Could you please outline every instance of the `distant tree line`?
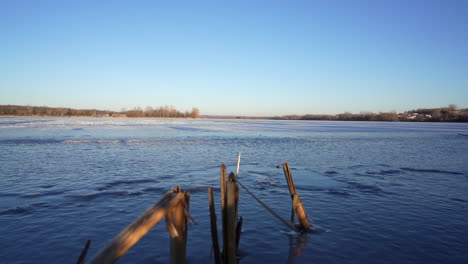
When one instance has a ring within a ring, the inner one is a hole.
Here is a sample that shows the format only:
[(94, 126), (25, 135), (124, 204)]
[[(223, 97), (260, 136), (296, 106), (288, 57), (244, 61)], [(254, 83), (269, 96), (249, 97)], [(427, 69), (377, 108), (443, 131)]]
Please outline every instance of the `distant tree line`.
[(348, 112), (335, 115), (315, 115), (311, 114), (303, 115), (289, 115), (285, 116), (273, 117), (273, 119), (277, 119), (284, 120), (282, 119), (291, 120), (320, 120), (353, 121), (398, 121), (399, 119), (397, 113), (379, 113), (377, 114), (368, 112), (364, 113), (355, 114)]
[(62, 107), (57, 108), (42, 106), (30, 106), (8, 105), (0, 105), (0, 115), (26, 116), (103, 116), (109, 113), (111, 111), (105, 111), (93, 109), (85, 109), (87, 110), (80, 109), (80, 110), (68, 108), (60, 108)]
[(451, 104), (447, 107), (437, 108), (425, 109), (421, 109), (411, 110), (407, 112), (415, 117), (416, 121), (431, 121), (436, 122), (440, 121), (445, 122), (449, 121), (456, 122), (468, 122), (468, 108), (464, 109), (459, 109), (455, 104)]
[(0, 105), (0, 115), (15, 116), (56, 116), (60, 117), (73, 116), (100, 117), (149, 117), (172, 118), (198, 118), (200, 114), (200, 110), (195, 107), (190, 111), (181, 112), (170, 106), (165, 106), (153, 108), (148, 106), (144, 111), (137, 107), (129, 111), (123, 110), (119, 112), (113, 111), (90, 109), (83, 110), (83, 109), (62, 108), (62, 107), (57, 108), (42, 106), (30, 106), (8, 105)]
[(272, 119), (283, 120), (325, 120), (348, 121), (398, 121), (421, 122), (468, 122), (468, 109), (460, 109), (455, 105), (449, 105), (448, 107), (425, 109), (421, 109), (411, 110), (403, 113), (389, 112), (384, 112), (376, 113), (366, 112), (355, 114), (348, 112), (335, 115), (315, 115), (311, 114), (303, 115), (290, 115), (273, 117)]
[[(148, 107), (143, 110), (139, 107), (129, 110), (122, 109), (120, 112), (103, 110), (89, 109), (55, 108), (43, 106), (0, 105), (0, 115), (19, 116), (60, 116), (58, 117), (73, 116), (104, 117), (138, 117), (171, 118), (198, 118), (200, 115), (200, 110), (195, 107), (190, 111), (179, 111), (172, 106)], [(348, 121), (398, 121), (421, 122), (468, 122), (468, 109), (461, 109), (454, 105), (449, 105), (448, 107), (436, 108), (428, 108), (411, 110), (403, 113), (389, 112), (382, 112), (378, 113), (364, 112), (357, 114), (347, 112), (335, 115), (316, 115), (312, 114), (302, 115), (292, 115), (278, 116), (270, 118), (262, 118), (265, 119), (291, 120), (325, 120)], [(254, 117), (241, 117), (248, 119)]]
[(151, 117), (174, 118), (195, 118), (199, 117), (200, 113), (199, 109), (195, 107), (192, 108), (192, 111), (187, 111), (183, 112), (179, 111), (172, 106), (163, 106), (155, 108), (148, 106), (144, 111), (139, 107), (137, 107), (132, 110), (121, 112), (127, 115), (127, 117)]

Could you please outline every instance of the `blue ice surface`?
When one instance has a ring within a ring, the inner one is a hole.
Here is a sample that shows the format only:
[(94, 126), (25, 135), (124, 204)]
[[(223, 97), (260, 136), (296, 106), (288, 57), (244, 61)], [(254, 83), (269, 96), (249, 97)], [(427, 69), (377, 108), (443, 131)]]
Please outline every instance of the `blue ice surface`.
[[(301, 236), (288, 234), (289, 230), (241, 189), (239, 211), (244, 220), (239, 252), (241, 263), (435, 263), (468, 263), (468, 209), (468, 138), (457, 134), (468, 132), (468, 124), (458, 123), (341, 122), (321, 121), (151, 119), (111, 118), (57, 118), (1, 117), (0, 123), (0, 258), (2, 263), (68, 263), (76, 261), (87, 239), (92, 239), (89, 256), (95, 253), (172, 187), (178, 185), (191, 191), (190, 211), (197, 224), (190, 225), (187, 246), (187, 258), (190, 263), (209, 263), (211, 246), (206, 187), (213, 187), (219, 220), (219, 165), (225, 162), (229, 172), (235, 171), (237, 152), (243, 152), (239, 180), (256, 195), (286, 219), (290, 217), (291, 203), (282, 168), (284, 161), (289, 163), (297, 190), (318, 233)], [(119, 263), (167, 263), (169, 255), (168, 233), (161, 222), (121, 259)]]

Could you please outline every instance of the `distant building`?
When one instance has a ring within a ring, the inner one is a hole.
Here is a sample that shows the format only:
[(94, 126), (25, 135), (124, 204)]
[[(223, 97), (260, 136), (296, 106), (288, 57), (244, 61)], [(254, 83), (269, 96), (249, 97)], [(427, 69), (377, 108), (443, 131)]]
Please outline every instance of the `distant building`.
[(408, 114), (407, 118), (410, 119), (414, 119), (420, 114), (418, 113), (411, 113), (409, 114)]

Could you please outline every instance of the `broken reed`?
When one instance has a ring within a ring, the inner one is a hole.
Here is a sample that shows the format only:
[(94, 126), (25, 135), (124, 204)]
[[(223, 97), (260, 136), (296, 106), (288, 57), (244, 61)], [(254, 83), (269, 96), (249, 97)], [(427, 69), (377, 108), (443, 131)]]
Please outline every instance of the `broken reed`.
[(293, 182), (292, 175), (288, 163), (285, 162), (283, 165), (283, 169), (288, 186), (290, 195), (292, 200), (291, 223), (291, 225), (294, 225), (294, 213), (296, 214), (302, 231), (309, 232), (312, 230), (310, 225), (308, 216), (307, 215), (303, 204), (297, 192)]
[[(190, 193), (182, 190), (177, 186), (165, 194), (158, 202), (148, 209), (120, 233), (106, 246), (97, 253), (88, 263), (114, 263), (121, 257), (135, 244), (155, 225), (164, 217), (166, 218), (166, 225), (170, 235), (170, 249), (171, 255), (170, 262), (174, 264), (185, 263), (186, 259), (186, 250), (187, 228), (190, 219), (189, 210)], [(226, 180), (226, 166), (222, 163), (220, 173), (223, 249), (221, 254), (219, 244), (213, 195), (212, 188), (208, 188), (208, 197), (213, 248), (216, 264), (226, 263), (231, 264), (237, 263), (237, 254), (242, 223), (242, 217), (238, 218), (239, 184), (257, 201), (279, 219), (295, 231), (299, 231), (294, 227), (294, 214), (296, 214), (302, 231), (312, 231), (307, 214), (294, 185), (291, 172), (287, 162), (282, 165), (292, 201), (291, 223), (287, 223), (276, 213), (259, 199), (238, 181), (238, 177), (240, 161), (240, 152), (237, 167), (237, 176), (232, 172)], [(89, 240), (79, 258), (78, 263), (83, 263), (90, 244)]]
[(215, 208), (214, 204), (213, 193), (211, 186), (208, 189), (208, 196), (210, 215), (210, 222), (212, 241), (215, 260), (215, 264), (221, 264), (222, 262), (219, 244), (217, 226), (217, 221)]
[(158, 223), (162, 218), (166, 217), (166, 222), (171, 238), (171, 263), (185, 263), (185, 250), (187, 225), (189, 217), (188, 212), (190, 192), (181, 190), (178, 186), (169, 191), (155, 204), (149, 208), (133, 222), (122, 231), (106, 246), (97, 253), (92, 258), (88, 263), (96, 264), (109, 263), (114, 263), (121, 257)]
[(220, 190), (221, 204), (222, 226), (223, 252), (219, 254), (219, 244), (217, 235), (216, 218), (213, 200), (212, 189), (208, 188), (208, 198), (210, 210), (210, 217), (213, 249), (215, 254), (215, 263), (227, 263), (232, 264), (237, 263), (237, 252), (239, 243), (239, 239), (241, 230), (242, 218), (238, 219), (238, 211), (239, 189), (235, 175), (232, 172), (226, 180), (226, 167), (223, 163), (220, 168)]

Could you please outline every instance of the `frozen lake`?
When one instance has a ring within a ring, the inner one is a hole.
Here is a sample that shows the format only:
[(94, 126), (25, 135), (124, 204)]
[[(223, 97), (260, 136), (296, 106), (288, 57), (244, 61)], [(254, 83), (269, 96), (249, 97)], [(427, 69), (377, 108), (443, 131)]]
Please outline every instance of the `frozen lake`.
[[(187, 247), (188, 263), (215, 263), (210, 255), (211, 243), (206, 186), (215, 187), (215, 199), (219, 217), (219, 165), (224, 162), (230, 171), (234, 171), (238, 152), (243, 152), (239, 180), (285, 218), (290, 218), (290, 199), (282, 169), (277, 167), (286, 161), (290, 164), (298, 192), (319, 233), (300, 236), (289, 234), (287, 228), (258, 204), (241, 189), (239, 211), (244, 220), (240, 246), (241, 263), (380, 263), (468, 263), (468, 138), (456, 133), (468, 133), (468, 124), (429, 123), (230, 120), (79, 118), (0, 117), (0, 257), (1, 263), (75, 263), (87, 239), (93, 240), (88, 257), (96, 252), (174, 185), (191, 190), (190, 211), (197, 223), (189, 226)], [(121, 259), (118, 263), (168, 263), (169, 237), (164, 223), (160, 223)]]

